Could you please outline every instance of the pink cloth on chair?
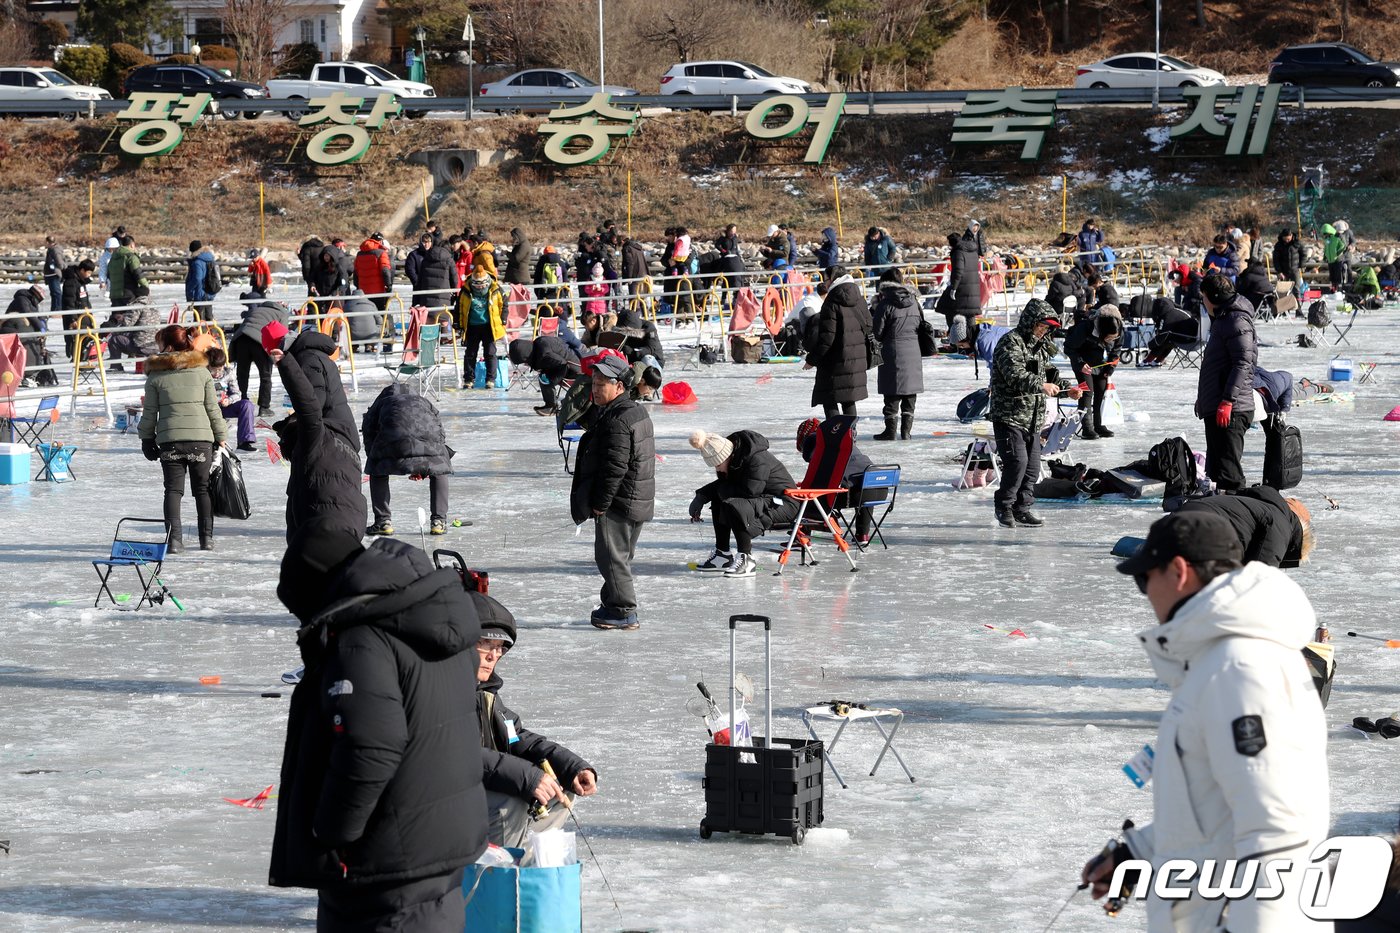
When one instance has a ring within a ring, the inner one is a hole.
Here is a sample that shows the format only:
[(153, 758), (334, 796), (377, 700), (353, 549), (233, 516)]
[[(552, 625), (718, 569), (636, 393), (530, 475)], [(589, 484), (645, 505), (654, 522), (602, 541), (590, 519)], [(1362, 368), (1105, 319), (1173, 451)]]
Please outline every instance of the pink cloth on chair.
[(528, 330), (531, 306), (534, 296), (530, 286), (512, 282), (509, 286), (509, 293), (507, 297), (507, 316), (506, 327), (508, 339), (519, 335)]
[(13, 398), (23, 378), (26, 362), (26, 353), (17, 334), (0, 334), (0, 417), (9, 418), (15, 416)]
[(750, 328), (754, 321), (761, 313), (761, 305), (752, 288), (746, 286), (737, 290), (734, 294), (729, 333), (744, 333)]
[(790, 309), (797, 306), (804, 296), (814, 290), (809, 280), (803, 273), (795, 269), (789, 271), (787, 278), (787, 307)]
[(428, 310), (425, 306), (415, 305), (408, 310), (409, 320), (404, 339), (404, 362), (410, 362), (416, 360), (420, 344), (420, 332), (426, 322)]
[(167, 318), (167, 324), (176, 324), (180, 323), (181, 313), (181, 308), (178, 302), (173, 303)]

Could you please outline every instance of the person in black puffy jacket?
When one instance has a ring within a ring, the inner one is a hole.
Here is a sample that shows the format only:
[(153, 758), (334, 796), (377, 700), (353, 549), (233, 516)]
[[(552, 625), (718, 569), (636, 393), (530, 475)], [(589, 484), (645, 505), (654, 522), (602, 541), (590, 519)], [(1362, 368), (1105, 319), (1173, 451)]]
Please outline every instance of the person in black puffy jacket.
[[(366, 505), (361, 483), (362, 471), (357, 446), (352, 446), (326, 417), (324, 404), (295, 354), (274, 347), (268, 353), (276, 363), (284, 386), (292, 400), (294, 415), (272, 424), (278, 435), (282, 454), (291, 464), (287, 487), (286, 525), (289, 543), (301, 527), (317, 517), (358, 536), (363, 533)], [(342, 402), (344, 418), (351, 418), (347, 403)]]
[(633, 370), (620, 355), (604, 354), (591, 367), (591, 386), (596, 418), (579, 443), (570, 497), (571, 516), (576, 525), (592, 519), (595, 525), (595, 562), (603, 580), (599, 608), (592, 613), (591, 622), (597, 628), (633, 630), (639, 628), (638, 605), (631, 565), (643, 524), (655, 517), (655, 447), (652, 422), (644, 409), (627, 396), (633, 382)]
[(415, 933), (461, 933), (464, 914), (462, 873), (485, 850), (487, 829), (481, 748), (474, 700), (480, 629), (475, 607), (455, 570), (435, 568), (424, 552), (406, 543), (383, 538), (367, 549), (360, 546), (359, 531), (315, 518), (294, 537), (283, 560), (277, 595), (302, 624), (297, 639), (306, 670), (291, 697), (268, 882), (278, 887), (306, 887), (318, 890), (317, 931), (411, 930)]
[(323, 420), (328, 428), (336, 433), (357, 455), (361, 450), (359, 430), (350, 408), (337, 365), (332, 355), (338, 349), (334, 339), (313, 329), (304, 329), (291, 339), (286, 351), (296, 358), (322, 405)]
[(1095, 314), (1083, 317), (1069, 329), (1064, 342), (1064, 351), (1071, 363), (1071, 371), (1087, 389), (1080, 397), (1078, 405), (1080, 410), (1086, 410), (1080, 429), (1080, 436), (1086, 440), (1114, 437), (1114, 432), (1103, 425), (1102, 410), (1107, 389), (1118, 361), (1116, 347), (1121, 339), (1124, 328), (1118, 307), (1104, 304)]
[(944, 315), (949, 327), (949, 341), (956, 347), (973, 348), (976, 344), (976, 329), (975, 320), (981, 311), (981, 294), (980, 261), (978, 253), (978, 239), (968, 234), (959, 237), (955, 234), (949, 234), (947, 240), (949, 247), (949, 278), (935, 308), (936, 312)]
[(1260, 485), (1239, 490), (1231, 494), (1184, 500), (1179, 510), (1185, 512), (1213, 512), (1227, 519), (1239, 537), (1244, 553), (1244, 562), (1257, 561), (1273, 567), (1296, 567), (1311, 555), (1315, 541), (1310, 525), (1310, 514), (1302, 502), (1295, 498), (1285, 498), (1274, 488)]
[(448, 478), (452, 473), (453, 450), (446, 444), (444, 430), (437, 410), (430, 400), (405, 383), (393, 383), (382, 390), (361, 421), (366, 460), (363, 472), (368, 475), (374, 522), (366, 531), (371, 535), (392, 535), (389, 477), (394, 474), (429, 479), (432, 535), (446, 534), (448, 502)]
[(447, 247), (435, 243), (431, 233), (425, 232), (420, 238), (420, 245), (407, 256), (405, 262), (405, 274), (412, 284), (413, 290), (412, 304), (435, 309), (452, 306), (455, 296), (453, 292), (460, 287), (455, 259)]
[(818, 319), (816, 344), (807, 356), (804, 369), (816, 369), (811, 400), (811, 406), (822, 406), (827, 418), (837, 413), (856, 415), (856, 402), (868, 397), (867, 375), (868, 363), (867, 337), (873, 334), (873, 324), (867, 304), (858, 286), (844, 268), (838, 265), (826, 270), (824, 276), (829, 285)]
[[(541, 832), (562, 826), (567, 819), (566, 801), (571, 802), (574, 795), (590, 796), (597, 792), (597, 770), (589, 762), (563, 746), (525, 728), (521, 719), (498, 696), (504, 682), (495, 669), (519, 637), (513, 615), (490, 595), (470, 591), (481, 626), (477, 675), (477, 712), (482, 743), (483, 780), (490, 823), (488, 840), (495, 845), (523, 848), (529, 832)], [(544, 815), (530, 824), (529, 808), (532, 801), (548, 808)], [(546, 760), (553, 769), (554, 777), (541, 769)]]
[(1276, 293), (1273, 281), (1265, 269), (1263, 262), (1258, 260), (1250, 260), (1244, 270), (1237, 279), (1235, 285), (1237, 293), (1245, 299), (1251, 307), (1257, 309), (1264, 301)]
[[(543, 404), (534, 408), (537, 415), (546, 416), (557, 414), (558, 387), (565, 382), (577, 379), (581, 374), (580, 358), (577, 352), (566, 344), (565, 340), (558, 336), (542, 334), (533, 340), (521, 338), (511, 341), (508, 347), (509, 359), (513, 365), (528, 365), (530, 369), (541, 376), (540, 382)], [(565, 328), (562, 333), (570, 333)]]
[(705, 572), (721, 572), (728, 578), (754, 576), (757, 570), (752, 555), (752, 539), (765, 533), (775, 525), (794, 522), (800, 505), (783, 493), (796, 485), (786, 467), (770, 452), (768, 439), (758, 432), (742, 430), (725, 437), (698, 430), (691, 435), (689, 444), (701, 452), (707, 465), (716, 470), (716, 479), (697, 490), (689, 508), (691, 522), (699, 522), (704, 505), (710, 505), (715, 537), (715, 548), (707, 559), (695, 565), (695, 569)]
[(1201, 289), (1203, 300), (1212, 320), (1208, 340), (1201, 359), (1194, 413), (1203, 420), (1206, 442), (1206, 473), (1223, 492), (1244, 488), (1245, 478), (1241, 464), (1245, 434), (1251, 425), (1256, 396), (1253, 383), (1257, 357), (1257, 339), (1253, 321), (1253, 310), (1224, 275), (1213, 274), (1206, 277)]

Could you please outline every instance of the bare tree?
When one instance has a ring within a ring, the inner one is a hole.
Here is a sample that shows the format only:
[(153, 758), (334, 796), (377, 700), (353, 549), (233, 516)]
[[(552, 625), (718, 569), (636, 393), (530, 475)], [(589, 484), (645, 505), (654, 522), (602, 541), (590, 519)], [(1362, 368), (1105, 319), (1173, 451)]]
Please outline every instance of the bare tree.
[(272, 76), (278, 35), (292, 17), (289, 0), (226, 0), (222, 15), (225, 32), (232, 37), (239, 59), (240, 77), (261, 84)]
[(9, 18), (0, 17), (0, 60), (9, 63), (23, 63), (34, 55), (34, 35), (30, 24), (26, 17), (17, 15)]
[(668, 11), (661, 13), (660, 19), (645, 27), (641, 34), (643, 38), (674, 48), (678, 59), (684, 61), (694, 58), (699, 51), (713, 43), (725, 33), (722, 18), (711, 15), (713, 8), (706, 5), (700, 5), (679, 11)]

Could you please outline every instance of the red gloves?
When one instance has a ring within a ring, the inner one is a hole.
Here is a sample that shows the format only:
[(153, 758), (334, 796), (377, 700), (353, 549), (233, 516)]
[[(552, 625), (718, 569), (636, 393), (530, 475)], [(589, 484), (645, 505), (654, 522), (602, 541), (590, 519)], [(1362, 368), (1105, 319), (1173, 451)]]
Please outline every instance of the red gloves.
[(1233, 405), (1231, 402), (1221, 402), (1217, 408), (1216, 417), (1217, 426), (1222, 429), (1228, 427), (1232, 415)]

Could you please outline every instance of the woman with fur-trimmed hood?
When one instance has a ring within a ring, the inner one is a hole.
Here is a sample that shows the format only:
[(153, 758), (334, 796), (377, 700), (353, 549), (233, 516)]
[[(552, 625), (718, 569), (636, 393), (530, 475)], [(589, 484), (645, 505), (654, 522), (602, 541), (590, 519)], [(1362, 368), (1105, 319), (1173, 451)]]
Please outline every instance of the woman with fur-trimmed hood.
[(168, 530), (170, 551), (175, 554), (183, 550), (181, 508), (187, 472), (195, 501), (201, 550), (213, 550), (213, 512), (209, 489), (209, 477), (216, 450), (225, 443), (226, 429), (205, 354), (194, 350), (189, 332), (179, 325), (169, 325), (155, 334), (158, 353), (145, 361), (146, 382), (143, 412), (138, 429), (143, 454), (150, 461), (160, 460), (164, 479), (164, 516)]

